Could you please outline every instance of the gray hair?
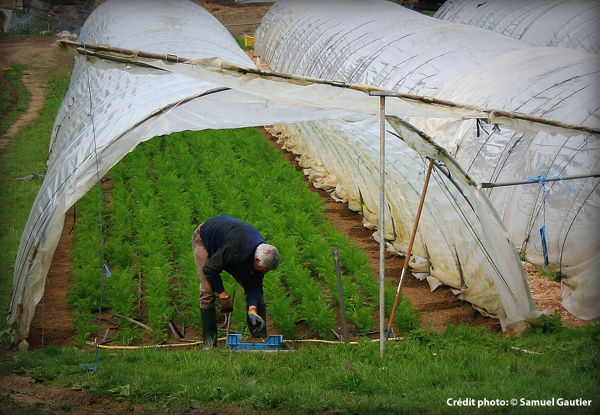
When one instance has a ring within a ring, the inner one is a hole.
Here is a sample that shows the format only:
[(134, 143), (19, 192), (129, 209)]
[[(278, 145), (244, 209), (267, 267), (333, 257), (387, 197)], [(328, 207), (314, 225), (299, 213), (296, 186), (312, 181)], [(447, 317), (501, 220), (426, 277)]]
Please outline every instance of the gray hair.
[(259, 245), (256, 249), (254, 256), (259, 260), (258, 265), (270, 269), (276, 269), (279, 263), (280, 257), (277, 248), (268, 244), (264, 243)]

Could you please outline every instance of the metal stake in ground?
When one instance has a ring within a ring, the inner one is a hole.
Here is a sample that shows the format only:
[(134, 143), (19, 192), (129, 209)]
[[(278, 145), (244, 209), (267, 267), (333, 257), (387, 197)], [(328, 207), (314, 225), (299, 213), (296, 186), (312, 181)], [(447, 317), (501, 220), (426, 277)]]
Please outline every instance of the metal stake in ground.
[(340, 309), (342, 321), (344, 340), (347, 344), (348, 340), (348, 329), (346, 320), (344, 298), (343, 293), (343, 289), (341, 280), (341, 276), (339, 258), (339, 251), (337, 247), (333, 249), (333, 254), (336, 270), (337, 279), (340, 305)]
[[(227, 339), (229, 335), (231, 322), (232, 316), (232, 312), (230, 312), (226, 314), (226, 345), (227, 343)], [(235, 289), (232, 293), (232, 304), (234, 303), (235, 297)]]
[(397, 289), (395, 299), (390, 317), (387, 328), (385, 341), (387, 342), (390, 335), (393, 322), (399, 301), (402, 281), (404, 276), (407, 271), (412, 249), (416, 234), (423, 206), (434, 161), (433, 159), (429, 159), (429, 164), (417, 212), (409, 245), (407, 250), (403, 267)]

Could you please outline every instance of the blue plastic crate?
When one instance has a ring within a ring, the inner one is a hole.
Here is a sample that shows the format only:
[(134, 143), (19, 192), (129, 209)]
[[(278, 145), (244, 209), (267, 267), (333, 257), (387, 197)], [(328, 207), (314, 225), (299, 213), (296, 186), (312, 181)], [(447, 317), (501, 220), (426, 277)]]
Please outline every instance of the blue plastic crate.
[(269, 335), (265, 342), (245, 342), (241, 341), (243, 335), (239, 334), (229, 334), (227, 338), (227, 343), (229, 347), (229, 350), (278, 350), (283, 349), (284, 344), (282, 335)]

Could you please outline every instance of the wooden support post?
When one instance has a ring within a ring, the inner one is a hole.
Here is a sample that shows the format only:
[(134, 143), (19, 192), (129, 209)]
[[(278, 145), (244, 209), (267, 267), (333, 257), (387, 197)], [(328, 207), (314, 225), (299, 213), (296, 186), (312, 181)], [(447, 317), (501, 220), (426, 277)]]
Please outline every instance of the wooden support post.
[(416, 235), (425, 198), (434, 162), (434, 159), (429, 159), (429, 164), (417, 212), (409, 245), (407, 250), (403, 267), (397, 289), (395, 299), (390, 317), (387, 328), (386, 337), (386, 341), (390, 334), (399, 301), (402, 281), (404, 276), (407, 271), (412, 249)]

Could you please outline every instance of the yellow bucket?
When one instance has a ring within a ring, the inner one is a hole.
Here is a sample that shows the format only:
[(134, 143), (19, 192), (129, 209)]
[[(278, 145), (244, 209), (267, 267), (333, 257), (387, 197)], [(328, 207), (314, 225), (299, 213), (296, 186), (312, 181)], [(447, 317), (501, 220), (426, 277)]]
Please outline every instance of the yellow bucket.
[(253, 47), (254, 39), (254, 37), (253, 36), (245, 35), (244, 39), (244, 43), (245, 47)]

